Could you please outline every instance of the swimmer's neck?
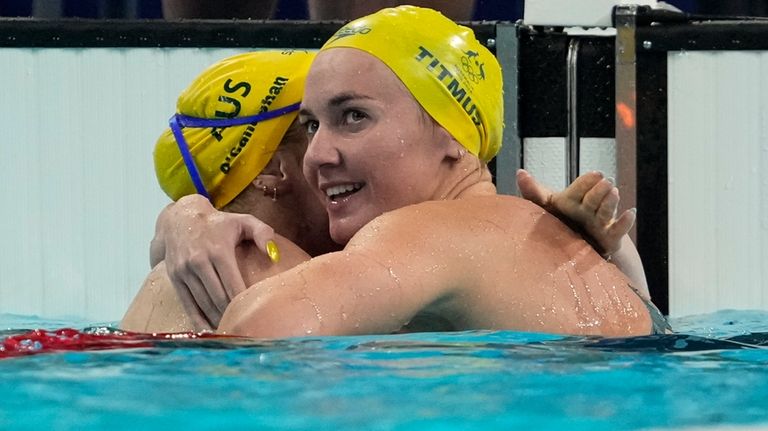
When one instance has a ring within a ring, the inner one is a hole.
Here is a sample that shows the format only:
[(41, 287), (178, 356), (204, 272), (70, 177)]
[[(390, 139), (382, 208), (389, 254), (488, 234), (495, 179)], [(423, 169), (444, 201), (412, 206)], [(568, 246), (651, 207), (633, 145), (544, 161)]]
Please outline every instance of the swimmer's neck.
[(452, 200), (469, 197), (480, 196), (496, 195), (497, 192), (492, 180), (492, 176), (486, 164), (475, 157), (466, 156), (459, 160), (453, 162), (450, 168), (449, 177), (449, 181), (444, 182), (446, 186), (440, 191), (439, 196), (441, 200)]

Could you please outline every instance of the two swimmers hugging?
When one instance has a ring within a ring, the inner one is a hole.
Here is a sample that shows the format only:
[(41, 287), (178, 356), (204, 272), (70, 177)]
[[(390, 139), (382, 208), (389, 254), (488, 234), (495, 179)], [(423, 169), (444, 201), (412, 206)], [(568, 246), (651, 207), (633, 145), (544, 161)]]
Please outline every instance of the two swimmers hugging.
[[(255, 127), (281, 126), (268, 144), (273, 152), (262, 151), (259, 163), (234, 163), (225, 177), (200, 175), (214, 205), (196, 193), (176, 138), (165, 146), (177, 176), (164, 178), (158, 168), (160, 183), (184, 183), (186, 196), (163, 212), (158, 222), (156, 257), (169, 261), (156, 267), (123, 321), (124, 328), (140, 330), (216, 329), (223, 333), (261, 337), (387, 333), (402, 331), (493, 329), (613, 336), (641, 335), (657, 331), (647, 305), (647, 294), (634, 292), (629, 278), (560, 220), (531, 201), (497, 194), (487, 164), (501, 148), (503, 105), (501, 70), (496, 58), (475, 39), (473, 32), (428, 9), (405, 6), (383, 10), (349, 23), (304, 65), (306, 80), (290, 79), (267, 112), (300, 102), (298, 120), (293, 112), (259, 121)], [(610, 244), (615, 261), (642, 287), (646, 281), (624, 238), (631, 215), (614, 216), (619, 197), (610, 182), (591, 172), (559, 195), (536, 190), (537, 201), (570, 218), (594, 236), (597, 244)], [(201, 172), (214, 172), (228, 145), (209, 139), (210, 129), (184, 129), (183, 139)], [(247, 195), (237, 214), (218, 212), (217, 192), (234, 172), (243, 175), (233, 192)], [(206, 95), (218, 87), (223, 74), (209, 69), (196, 82)], [(213, 119), (218, 100), (193, 97), (203, 108), (183, 115)], [(173, 305), (175, 317), (156, 323), (158, 303)], [(256, 81), (263, 70), (251, 65), (232, 72)], [(260, 114), (258, 102), (242, 105), (240, 117)], [(279, 263), (266, 257), (267, 250), (279, 246)], [(221, 145), (220, 154), (205, 158), (195, 156)], [(296, 149), (282, 155), (281, 148), (291, 141)], [(253, 62), (266, 53), (250, 53)], [(295, 89), (299, 98), (284, 97)]]

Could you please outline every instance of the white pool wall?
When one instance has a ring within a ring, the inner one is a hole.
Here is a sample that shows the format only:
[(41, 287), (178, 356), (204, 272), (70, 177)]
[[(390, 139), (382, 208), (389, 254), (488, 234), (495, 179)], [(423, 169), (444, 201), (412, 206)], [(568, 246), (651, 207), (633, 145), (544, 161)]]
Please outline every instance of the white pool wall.
[(155, 216), (168, 201), (155, 182), (152, 154), (155, 141), (174, 112), (177, 94), (207, 65), (243, 49), (186, 49), (0, 48), (0, 123), (2, 156), (0, 160), (0, 194), (3, 200), (0, 225), (0, 312), (49, 316), (73, 316), (102, 321), (118, 320), (149, 270), (148, 246), (153, 233)]
[(720, 309), (768, 309), (768, 51), (697, 51), (693, 52), (673, 52), (668, 55), (669, 223), (670, 314), (683, 315)]

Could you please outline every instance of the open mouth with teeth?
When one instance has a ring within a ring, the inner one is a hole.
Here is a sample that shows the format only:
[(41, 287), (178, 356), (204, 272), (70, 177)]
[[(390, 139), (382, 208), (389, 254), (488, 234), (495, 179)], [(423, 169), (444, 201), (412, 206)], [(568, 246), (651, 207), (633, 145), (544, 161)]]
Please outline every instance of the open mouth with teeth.
[(336, 202), (349, 196), (350, 196), (358, 191), (363, 187), (363, 183), (354, 183), (352, 184), (347, 184), (329, 187), (326, 191), (326, 195), (327, 195), (331, 202)]

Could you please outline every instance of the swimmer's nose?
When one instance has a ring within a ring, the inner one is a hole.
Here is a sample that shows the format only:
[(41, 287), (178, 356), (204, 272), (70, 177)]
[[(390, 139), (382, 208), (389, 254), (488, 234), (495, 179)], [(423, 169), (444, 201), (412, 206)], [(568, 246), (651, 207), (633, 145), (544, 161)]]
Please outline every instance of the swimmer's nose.
[(332, 134), (326, 131), (326, 128), (320, 127), (312, 136), (308, 145), (304, 160), (305, 175), (308, 172), (315, 172), (323, 166), (331, 166), (341, 164), (341, 155), (335, 144), (336, 140), (331, 136)]

